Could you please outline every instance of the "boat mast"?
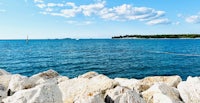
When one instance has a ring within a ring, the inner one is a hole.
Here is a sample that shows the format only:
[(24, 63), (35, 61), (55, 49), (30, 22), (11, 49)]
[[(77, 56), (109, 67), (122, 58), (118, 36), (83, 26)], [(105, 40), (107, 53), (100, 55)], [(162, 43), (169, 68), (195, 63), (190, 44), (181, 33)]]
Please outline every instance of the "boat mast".
[(28, 34), (27, 36), (26, 42), (28, 45)]

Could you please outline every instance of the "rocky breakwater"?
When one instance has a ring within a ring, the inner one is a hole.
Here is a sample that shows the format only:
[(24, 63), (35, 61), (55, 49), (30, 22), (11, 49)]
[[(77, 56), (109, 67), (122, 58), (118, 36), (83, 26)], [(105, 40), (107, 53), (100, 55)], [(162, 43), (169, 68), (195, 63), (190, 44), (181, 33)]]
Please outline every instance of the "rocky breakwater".
[(118, 78), (112, 79), (104, 75), (93, 72), (89, 72), (79, 76), (80, 77), (70, 79), (67, 77), (59, 75), (56, 71), (50, 70), (28, 77), (17, 74), (11, 74), (0, 68), (0, 102), (3, 103), (200, 103), (200, 77), (188, 77), (186, 81), (182, 81), (182, 79), (178, 76), (159, 76), (147, 77), (143, 79), (137, 80), (139, 79), (134, 79)]

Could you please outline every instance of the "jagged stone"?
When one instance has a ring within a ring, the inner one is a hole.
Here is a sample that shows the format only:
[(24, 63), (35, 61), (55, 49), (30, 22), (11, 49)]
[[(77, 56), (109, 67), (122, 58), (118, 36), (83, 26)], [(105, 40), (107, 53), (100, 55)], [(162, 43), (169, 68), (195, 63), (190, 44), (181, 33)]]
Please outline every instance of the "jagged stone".
[(180, 95), (182, 99), (185, 103), (200, 103), (200, 78), (198, 77), (188, 77), (186, 81), (182, 81), (180, 84), (179, 82), (178, 89), (180, 93)]
[(3, 100), (4, 103), (62, 103), (62, 96), (60, 91), (57, 85), (53, 84), (43, 84), (39, 85), (33, 88), (24, 90), (21, 90), (17, 92), (11, 96), (8, 97), (4, 99)]
[(0, 69), (0, 76), (5, 75), (11, 75), (11, 74), (3, 69)]
[(183, 80), (179, 77), (181, 76), (155, 76), (151, 77), (147, 77), (139, 81), (136, 85), (134, 89), (140, 92), (142, 92), (148, 89), (153, 85), (156, 83), (164, 83), (168, 85), (173, 87), (177, 87), (177, 85)]
[(59, 83), (58, 85), (60, 89), (62, 92), (63, 100), (64, 102), (68, 101), (72, 101), (67, 103), (73, 103), (73, 99), (74, 100), (76, 96), (80, 96), (81, 94), (85, 94), (98, 92), (101, 93), (105, 93), (106, 90), (112, 88), (117, 85), (117, 84), (118, 83), (113, 80), (103, 75), (100, 75), (96, 76), (90, 79), (86, 78), (77, 78), (71, 79), (67, 81)]
[(134, 79), (120, 78), (115, 78), (114, 80), (118, 82), (120, 86), (128, 87), (129, 89), (133, 90), (138, 82), (140, 81), (136, 79)]
[(28, 77), (17, 74), (14, 75), (13, 74), (9, 83), (8, 89), (9, 89), (13, 92), (19, 91), (20, 90), (25, 89), (26, 85), (27, 80), (28, 82)]
[(177, 89), (173, 87), (171, 87), (164, 83), (157, 83), (155, 84), (147, 90), (143, 92), (142, 93), (143, 97), (146, 101), (148, 103), (181, 103), (181, 100), (179, 98), (179, 93)]
[(108, 103), (144, 103), (146, 102), (142, 99), (144, 98), (141, 98), (137, 92), (133, 90), (131, 90), (127, 88), (119, 86), (118, 86), (115, 88), (107, 91), (105, 97), (106, 95), (105, 100), (105, 102)]
[(78, 78), (88, 78), (89, 79), (98, 75), (100, 75), (98, 73), (91, 71), (92, 72), (88, 72), (84, 74), (79, 76)]
[(75, 103), (106, 103), (104, 101), (103, 94), (102, 94), (98, 92), (94, 93), (90, 93), (82, 95), (75, 97), (74, 102)]

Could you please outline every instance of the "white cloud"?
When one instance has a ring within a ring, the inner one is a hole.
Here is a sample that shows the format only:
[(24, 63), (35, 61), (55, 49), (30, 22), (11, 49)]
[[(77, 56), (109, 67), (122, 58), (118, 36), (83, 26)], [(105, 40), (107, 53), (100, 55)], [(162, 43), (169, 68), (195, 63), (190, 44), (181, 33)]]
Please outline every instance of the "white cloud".
[(69, 17), (75, 17), (78, 12), (79, 14), (80, 10), (81, 9), (65, 9), (61, 10), (61, 11), (60, 15), (68, 18)]
[(186, 18), (185, 21), (189, 23), (200, 23), (200, 14), (196, 15), (193, 15)]
[(76, 21), (70, 20), (65, 22), (68, 24), (76, 25), (80, 26), (93, 24), (95, 22), (89, 21)]
[(152, 9), (154, 8), (142, 7), (136, 7), (129, 4), (123, 4), (118, 6), (112, 7), (106, 7), (106, 2), (103, 0), (96, 0), (96, 2), (94, 3), (82, 5), (76, 5), (76, 4), (72, 2), (58, 3), (50, 3), (52, 2), (46, 3), (42, 0), (34, 0), (36, 4), (36, 6), (42, 9), (43, 10), (42, 14), (48, 14), (54, 16), (60, 16), (68, 18), (76, 17), (78, 15), (86, 16), (89, 17), (94, 16), (107, 20), (127, 21), (133, 20), (137, 20), (147, 22), (146, 24), (154, 25), (157, 24), (166, 24), (170, 21), (167, 19), (161, 18), (165, 15), (165, 11), (158, 10)]
[(34, 0), (35, 3), (43, 3), (45, 1), (41, 0)]
[(36, 6), (40, 8), (41, 8), (41, 9), (46, 7), (46, 5), (41, 3), (42, 4), (37, 4)]
[(65, 4), (57, 3), (48, 3), (47, 6), (50, 7), (57, 7), (55, 6), (59, 7), (63, 7), (64, 5)]
[(143, 7), (133, 7), (132, 5), (124, 4), (123, 5), (107, 9), (105, 9), (101, 10), (99, 14), (101, 18), (113, 20), (134, 20), (145, 21), (154, 19), (164, 16), (165, 12), (163, 11), (157, 11), (151, 8)]
[(170, 19), (164, 18), (160, 19), (156, 19), (149, 21), (145, 24), (150, 25), (164, 24), (168, 24), (172, 23), (168, 20)]
[(82, 5), (78, 8), (82, 9), (82, 13), (86, 16), (92, 16), (90, 15), (94, 13), (95, 14), (99, 12), (99, 11), (103, 9), (101, 8), (104, 8), (105, 2), (100, 2), (98, 3), (86, 5)]

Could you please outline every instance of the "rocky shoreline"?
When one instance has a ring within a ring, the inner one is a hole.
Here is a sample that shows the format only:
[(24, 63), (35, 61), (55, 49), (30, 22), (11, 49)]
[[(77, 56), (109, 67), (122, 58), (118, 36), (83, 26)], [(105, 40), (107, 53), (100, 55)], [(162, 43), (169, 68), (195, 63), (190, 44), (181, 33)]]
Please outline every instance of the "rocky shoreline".
[(158, 76), (148, 77), (138, 80), (139, 79), (134, 79), (118, 78), (112, 79), (102, 74), (99, 74), (95, 72), (89, 72), (79, 76), (75, 78), (69, 79), (68, 77), (59, 75), (56, 71), (50, 70), (28, 77), (17, 74), (11, 74), (4, 70), (0, 68), (0, 102), (3, 103), (200, 103), (200, 77), (188, 77), (186, 81), (182, 81), (181, 76)]

